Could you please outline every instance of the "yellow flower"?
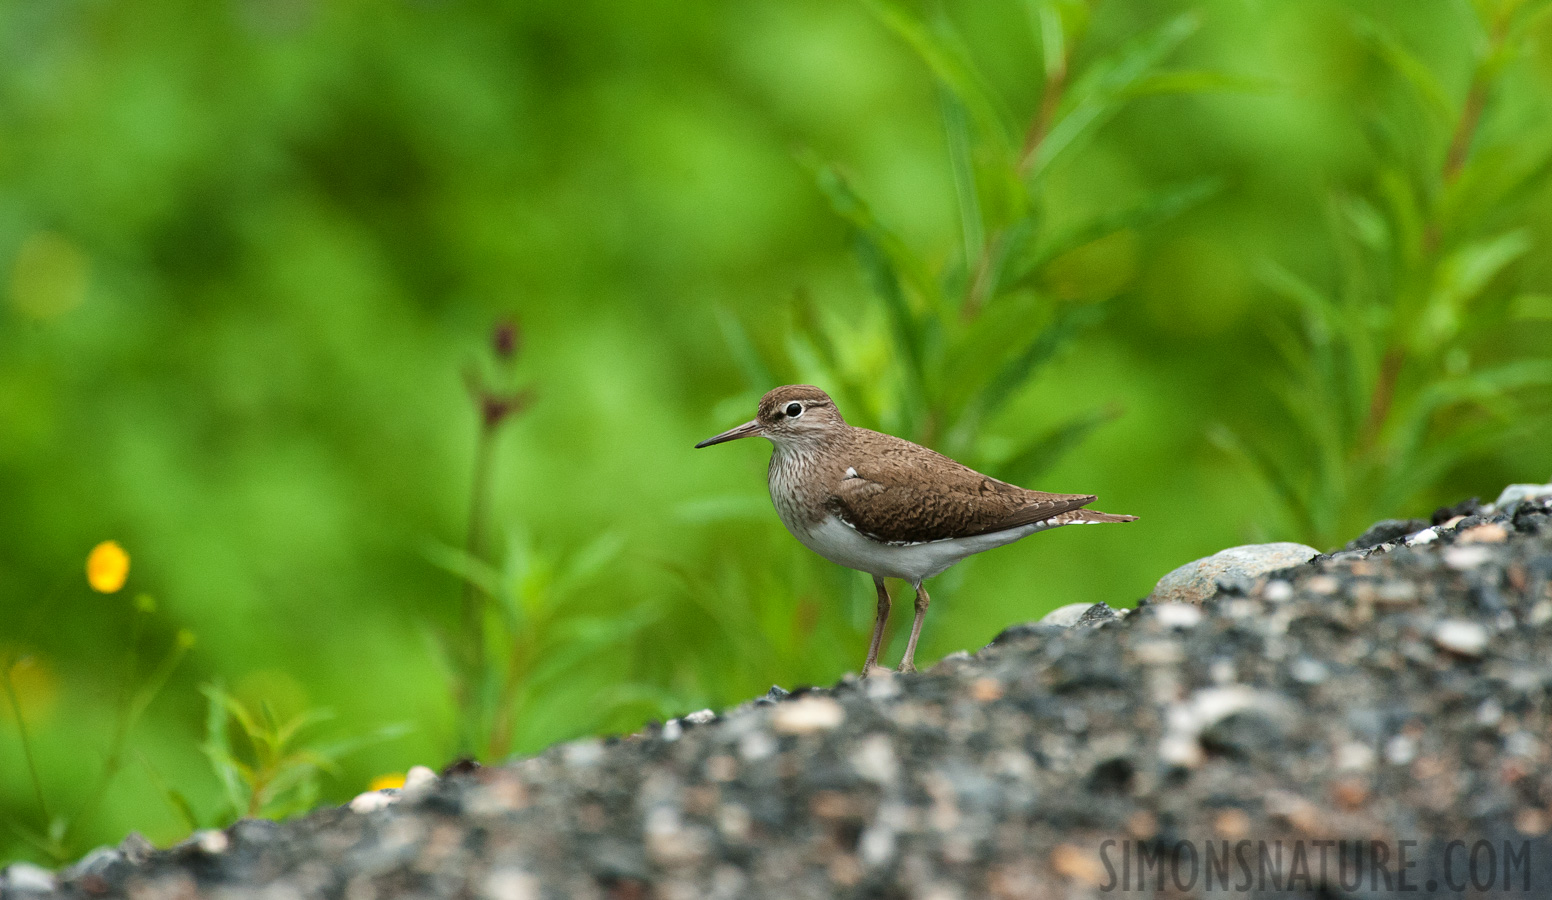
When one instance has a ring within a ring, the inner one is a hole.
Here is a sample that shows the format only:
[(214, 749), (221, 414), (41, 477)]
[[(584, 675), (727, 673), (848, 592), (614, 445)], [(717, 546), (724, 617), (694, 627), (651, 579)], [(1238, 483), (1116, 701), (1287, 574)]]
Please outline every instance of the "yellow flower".
[(86, 567), (88, 582), (93, 589), (102, 593), (114, 593), (122, 588), (126, 580), (130, 564), (129, 556), (117, 542), (111, 540), (102, 542), (93, 548), (88, 557)]
[(372, 779), (369, 785), (369, 790), (376, 791), (387, 789), (395, 789), (402, 788), (405, 783), (405, 775), (401, 774), (385, 774)]

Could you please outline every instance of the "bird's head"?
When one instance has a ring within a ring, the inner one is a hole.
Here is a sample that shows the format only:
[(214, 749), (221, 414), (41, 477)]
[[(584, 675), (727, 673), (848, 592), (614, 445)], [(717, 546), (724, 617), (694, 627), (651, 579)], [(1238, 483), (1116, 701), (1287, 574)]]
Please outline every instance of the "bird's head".
[(845, 422), (831, 398), (821, 389), (808, 385), (790, 385), (772, 389), (760, 401), (755, 419), (699, 443), (696, 449), (749, 436), (763, 436), (779, 446), (786, 447), (817, 443), (837, 428), (844, 427)]

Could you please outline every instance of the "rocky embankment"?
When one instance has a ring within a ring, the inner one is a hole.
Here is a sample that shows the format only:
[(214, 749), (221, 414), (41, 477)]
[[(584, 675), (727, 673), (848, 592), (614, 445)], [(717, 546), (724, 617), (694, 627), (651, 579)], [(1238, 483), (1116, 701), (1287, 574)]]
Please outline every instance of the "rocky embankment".
[(699, 713), (620, 740), (574, 742), (511, 765), (451, 773), (282, 824), (248, 820), (159, 852), (131, 841), (57, 874), (15, 865), (4, 874), (4, 897), (483, 897), (516, 900), (547, 898), (1017, 898), (1234, 894), (1257, 896), (1552, 896), (1552, 497), (1524, 491), (1497, 504), (1446, 511), (1437, 522), (1384, 523), (1344, 551), (1271, 571), (1227, 566), (1189, 603), (1155, 601), (1124, 617), (1098, 605), (1065, 625), (1015, 626), (976, 655), (954, 655), (922, 675), (857, 681), (754, 701), (719, 715)]

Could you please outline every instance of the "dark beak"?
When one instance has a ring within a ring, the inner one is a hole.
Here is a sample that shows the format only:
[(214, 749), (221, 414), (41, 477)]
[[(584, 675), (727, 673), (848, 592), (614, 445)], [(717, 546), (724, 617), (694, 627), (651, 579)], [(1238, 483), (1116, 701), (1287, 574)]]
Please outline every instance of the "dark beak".
[(755, 419), (696, 444), (694, 448), (698, 449), (721, 443), (760, 434), (761, 428), (759, 421)]

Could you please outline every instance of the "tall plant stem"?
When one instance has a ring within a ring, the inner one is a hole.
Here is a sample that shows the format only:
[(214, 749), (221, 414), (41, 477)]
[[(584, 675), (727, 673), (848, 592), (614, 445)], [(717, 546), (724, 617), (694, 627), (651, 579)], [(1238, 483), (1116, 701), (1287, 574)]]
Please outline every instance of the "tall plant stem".
[[(1486, 62), (1496, 55), (1505, 35), (1505, 26), (1502, 22), (1493, 31), (1486, 53), (1476, 66), (1461, 113), (1451, 134), (1441, 175), (1442, 184), (1447, 187), (1457, 181), (1468, 158), (1487, 103), (1488, 85)], [(1393, 405), (1400, 376), (1406, 361), (1406, 349), (1399, 341), (1386, 349), (1371, 397), (1361, 437), (1360, 447), (1367, 453), (1376, 445)], [(1430, 268), (1436, 264), (1443, 237), (1437, 210), (1424, 230), (1423, 265)]]
[(1053, 123), (1065, 89), (1068, 69), (1066, 55), (1064, 51), (1046, 77), (1039, 108), (1028, 129), (1020, 156), (1018, 171), (1021, 176), (1027, 174), (1040, 147), (1048, 134)]
[[(485, 596), (472, 579), (466, 577), (463, 581), (461, 606), (464, 667), (460, 680), (460, 696), (459, 751), (466, 754), (475, 751), (483, 694), (482, 679), (486, 667)], [(482, 418), (478, 436), (472, 477), (465, 547), (466, 559), (477, 560), (483, 548), (483, 526), (487, 512), (497, 424), (487, 416)]]
[(23, 713), (12, 679), (12, 671), (15, 661), (8, 659), (4, 661), (4, 678), (6, 694), (16, 722), (25, 760), (40, 811), (42, 815), (45, 833), (49, 830), (52, 819), (49, 811)]

